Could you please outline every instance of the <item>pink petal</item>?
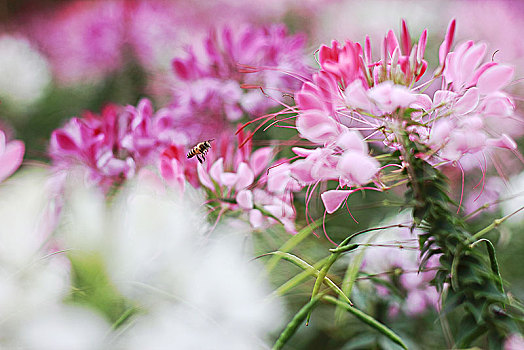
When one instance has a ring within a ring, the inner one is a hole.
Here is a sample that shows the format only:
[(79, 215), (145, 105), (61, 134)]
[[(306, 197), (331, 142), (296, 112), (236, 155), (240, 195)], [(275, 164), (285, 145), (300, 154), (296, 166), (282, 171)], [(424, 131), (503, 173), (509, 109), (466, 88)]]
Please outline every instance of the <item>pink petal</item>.
[(307, 156), (315, 151), (314, 149), (307, 149), (299, 147), (293, 147), (292, 150), (296, 155), (303, 157), (307, 157)]
[(396, 36), (392, 30), (389, 30), (386, 37), (387, 41), (387, 45), (388, 51), (391, 57), (396, 48), (399, 47), (399, 44), (397, 39)]
[(252, 209), (253, 207), (253, 193), (249, 190), (242, 190), (236, 195), (236, 200), (239, 206), (244, 209)]
[(324, 112), (313, 110), (309, 110), (299, 114), (296, 120), (296, 125), (301, 136), (313, 142), (323, 144), (330, 141), (335, 138), (338, 133), (338, 128), (337, 123)]
[(7, 144), (4, 151), (0, 156), (0, 183), (12, 174), (18, 169), (22, 162), (25, 149), (24, 143), (17, 140), (15, 140), (8, 143)]
[(220, 179), (221, 174), (224, 172), (223, 167), (223, 163), (224, 159), (223, 158), (219, 158), (218, 160), (214, 162), (209, 171), (209, 174), (214, 180), (218, 182)]
[(292, 164), (291, 171), (293, 175), (296, 179), (302, 183), (309, 184), (314, 182), (317, 180), (312, 176), (311, 172), (312, 164), (307, 160), (302, 159), (304, 160), (300, 160), (296, 161)]
[(361, 109), (367, 112), (371, 111), (371, 102), (367, 94), (363, 84), (361, 80), (356, 80), (350, 84), (344, 93), (345, 97), (345, 101), (347, 105), (355, 109)]
[(460, 67), (461, 69), (460, 74), (462, 78), (461, 81), (464, 82), (468, 82), (472, 77), (474, 71), (478, 66), (483, 58), (485, 54), (487, 46), (484, 42), (483, 44), (478, 44), (473, 46), (468, 50), (465, 53), (460, 63)]
[(271, 157), (272, 159), (273, 152), (272, 148), (268, 147), (264, 147), (257, 150), (252, 154), (249, 164), (255, 175), (255, 176), (259, 175), (262, 171), (268, 167)]
[(477, 106), (479, 101), (480, 95), (478, 88), (469, 88), (466, 92), (457, 102), (455, 106), (455, 111), (460, 115), (469, 113), (474, 110)]
[(0, 155), (4, 153), (6, 145), (6, 141), (5, 134), (1, 129), (0, 132)]
[(254, 209), (249, 212), (249, 220), (251, 224), (254, 228), (258, 228), (263, 226), (264, 221), (264, 217), (262, 213), (258, 210)]
[(417, 56), (416, 54), (417, 61), (418, 63), (422, 62), (423, 58), (424, 58), (425, 50), (427, 42), (427, 29), (424, 29), (424, 30), (420, 37), (417, 49)]
[(337, 166), (337, 170), (340, 172), (341, 176), (349, 180), (356, 185), (363, 185), (369, 182), (374, 175), (379, 171), (379, 163), (373, 158), (365, 154), (351, 150), (347, 150), (341, 157)]
[(498, 139), (490, 139), (486, 141), (487, 145), (495, 147), (503, 148), (513, 150), (517, 149), (517, 145), (515, 141), (509, 136), (506, 134), (502, 134), (502, 136)]
[(318, 96), (315, 95), (309, 92), (306, 92), (302, 91), (300, 92), (295, 94), (295, 97), (297, 104), (301, 110), (314, 109), (323, 110), (324, 108), (324, 104), (319, 100)]
[(276, 193), (284, 193), (288, 184), (291, 179), (290, 177), (289, 164), (282, 164), (278, 166), (271, 169), (267, 177), (267, 188), (269, 192)]
[(327, 213), (331, 214), (336, 211), (354, 190), (330, 190), (322, 193), (321, 198), (323, 202), (326, 209)]
[(239, 164), (237, 171), (237, 177), (236, 188), (238, 189), (242, 189), (247, 187), (253, 183), (254, 179), (254, 174), (250, 167), (244, 162), (243, 162)]
[(61, 130), (58, 130), (53, 132), (51, 138), (61, 151), (68, 152), (77, 151), (78, 147), (72, 138), (65, 132)]
[(202, 165), (198, 163), (197, 168), (197, 173), (201, 184), (206, 187), (213, 191), (215, 190), (215, 187), (209, 175), (205, 171)]
[(479, 78), (477, 85), (481, 93), (485, 94), (499, 90), (506, 86), (509, 83), (513, 76), (514, 68), (507, 66), (501, 65), (497, 65), (490, 68), (483, 73)]
[(341, 134), (336, 141), (336, 145), (345, 150), (353, 150), (358, 151), (362, 153), (367, 153), (368, 149), (367, 143), (363, 141), (362, 137), (358, 131), (351, 130), (347, 130)]
[(450, 50), (454, 38), (456, 22), (455, 19), (452, 19), (449, 25), (446, 33), (444, 42), (441, 45), (439, 49), (439, 58), (440, 66), (443, 66), (445, 62), (446, 57)]
[[(409, 53), (411, 48), (411, 40), (408, 28), (407, 27), (406, 21), (402, 18), (401, 32), (401, 36), (402, 52), (405, 54)], [(426, 29), (425, 32), (427, 32)]]
[(238, 177), (236, 173), (227, 172), (223, 172), (225, 173), (220, 174), (219, 183), (222, 185), (229, 187), (233, 187), (237, 181)]

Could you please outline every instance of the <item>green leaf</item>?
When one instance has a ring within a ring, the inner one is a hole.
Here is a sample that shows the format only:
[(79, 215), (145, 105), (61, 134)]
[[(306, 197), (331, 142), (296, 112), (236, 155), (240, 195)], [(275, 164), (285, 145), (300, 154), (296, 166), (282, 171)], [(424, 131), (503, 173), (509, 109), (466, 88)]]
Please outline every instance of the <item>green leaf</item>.
[(277, 251), (269, 253), (270, 254), (280, 255), (284, 259), (291, 262), (307, 271), (309, 271), (311, 275), (313, 275), (317, 277), (316, 281), (320, 281), (325, 284), (344, 299), (344, 300), (350, 304), (353, 304), (349, 299), (335, 283), (325, 275), (321, 275), (322, 271), (320, 271), (303, 260), (293, 254)]
[[(313, 232), (313, 230), (317, 228), (320, 224), (322, 220), (317, 220), (304, 228), (294, 235), (283, 244), (278, 250), (278, 251), (286, 253), (290, 251), (295, 247)], [(282, 257), (279, 255), (273, 255), (273, 257), (267, 262), (266, 266), (268, 273), (272, 271), (276, 266), (278, 262)]]
[(282, 349), (287, 342), (296, 332), (298, 328), (304, 321), (309, 313), (310, 313), (320, 300), (324, 294), (319, 294), (300, 309), (282, 332), (272, 348), (272, 350), (277, 350)]
[(370, 326), (403, 348), (407, 350), (408, 348), (399, 336), (389, 328), (372, 317), (368, 315), (360, 310), (348, 304), (333, 297), (329, 296), (324, 296), (323, 299), (336, 305), (341, 307), (352, 314), (356, 317), (361, 321)]

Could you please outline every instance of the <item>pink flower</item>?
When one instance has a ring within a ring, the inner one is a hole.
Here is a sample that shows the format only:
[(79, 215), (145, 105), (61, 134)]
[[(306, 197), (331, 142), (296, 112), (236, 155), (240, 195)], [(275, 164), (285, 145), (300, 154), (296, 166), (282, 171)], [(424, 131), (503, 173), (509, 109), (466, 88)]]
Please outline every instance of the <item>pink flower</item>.
[(110, 105), (103, 109), (100, 116), (87, 111), (83, 118), (72, 118), (63, 128), (55, 130), (52, 134), (50, 144), (50, 154), (56, 169), (61, 170), (69, 170), (74, 167), (79, 167), (85, 170), (89, 181), (100, 185), (106, 190), (112, 185), (134, 176), (137, 170), (148, 165), (155, 165), (159, 158), (161, 150), (172, 144), (171, 140), (163, 139), (158, 136), (166, 133), (165, 126), (161, 122), (161, 118), (154, 115), (150, 100), (144, 99), (139, 102), (138, 107), (130, 106), (125, 107)]
[(87, 79), (99, 79), (121, 67), (123, 63), (122, 50), (124, 43), (124, 9), (122, 1), (109, 1), (97, 2), (75, 1), (59, 8), (45, 17), (34, 18), (30, 35), (35, 38), (40, 47), (48, 56), (56, 75), (63, 82), (69, 83)]
[(0, 129), (0, 183), (14, 173), (20, 166), (22, 162), (25, 148), (23, 142), (16, 140), (11, 141), (7, 143), (5, 133)]
[[(420, 253), (418, 248), (417, 229), (413, 234), (409, 228), (390, 228), (382, 232), (370, 242), (373, 246), (367, 248), (364, 254), (362, 271), (371, 274), (381, 273), (380, 278), (395, 284), (396, 287), (406, 293), (406, 300), (399, 306), (401, 311), (411, 316), (419, 315), (429, 309), (438, 309), (439, 301), (439, 294), (434, 286), (428, 283), (434, 278), (436, 271), (431, 270), (439, 265), (437, 254), (430, 258), (425, 268), (427, 271), (418, 272), (420, 261)], [(395, 222), (402, 222), (409, 219), (407, 215), (401, 214)], [(395, 272), (400, 275), (397, 280), (384, 272)], [(387, 292), (383, 298), (387, 298)], [(393, 304), (396, 299), (392, 299)]]
[[(213, 145), (206, 158), (206, 162), (202, 164), (193, 163), (197, 170), (199, 183), (204, 187), (209, 195), (209, 200), (215, 211), (219, 208), (220, 212), (232, 211), (240, 211), (244, 220), (248, 221), (253, 228), (261, 228), (276, 224), (282, 224), (289, 233), (296, 233), (294, 222), (295, 214), (292, 203), (292, 193), (302, 188), (291, 175), (290, 165), (286, 162), (269, 169), (270, 162), (273, 157), (273, 150), (268, 147), (261, 148), (251, 153), (251, 145), (249, 141), (241, 148), (230, 142), (232, 135), (225, 134)], [(244, 141), (244, 134), (239, 132), (238, 145)]]
[[(176, 78), (176, 82), (172, 105), (176, 126), (191, 129), (190, 137), (193, 143), (231, 128), (231, 122), (235, 122), (244, 117), (262, 114), (272, 107), (278, 106), (278, 100), (282, 100), (282, 92), (292, 91), (298, 87), (298, 80), (285, 73), (292, 72), (296, 75), (308, 76), (306, 58), (303, 51), (305, 39), (303, 35), (289, 35), (283, 25), (275, 25), (259, 28), (246, 25), (234, 30), (229, 25), (211, 32), (200, 45), (195, 44), (189, 48), (186, 57), (174, 58), (172, 65)], [(263, 94), (258, 87), (262, 87), (268, 96)], [(249, 91), (242, 87), (253, 87)]]

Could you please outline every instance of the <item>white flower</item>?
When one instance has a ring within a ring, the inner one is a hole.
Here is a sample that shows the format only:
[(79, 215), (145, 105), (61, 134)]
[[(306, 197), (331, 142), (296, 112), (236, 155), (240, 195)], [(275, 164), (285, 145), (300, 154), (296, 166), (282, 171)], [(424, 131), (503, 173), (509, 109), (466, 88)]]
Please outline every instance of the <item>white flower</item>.
[[(502, 203), (501, 205), (504, 216), (508, 215), (518, 210), (524, 206), (524, 172), (510, 178), (509, 183), (505, 192), (502, 197)], [(523, 222), (524, 218), (524, 210), (521, 211), (509, 218), (507, 222), (513, 225), (517, 225)]]
[(33, 47), (27, 39), (21, 36), (13, 36), (4, 34), (0, 36), (0, 97), (8, 101), (16, 108), (22, 108), (30, 105), (42, 97), (46, 87), (50, 84), (51, 79), (51, 75), (48, 64), (44, 57)]

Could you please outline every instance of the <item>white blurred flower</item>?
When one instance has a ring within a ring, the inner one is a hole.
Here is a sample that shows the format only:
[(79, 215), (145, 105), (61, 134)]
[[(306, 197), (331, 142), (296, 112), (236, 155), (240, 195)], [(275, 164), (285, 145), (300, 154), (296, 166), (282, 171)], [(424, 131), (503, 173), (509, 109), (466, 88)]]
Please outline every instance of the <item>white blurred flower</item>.
[[(510, 178), (509, 183), (505, 192), (501, 197), (502, 201), (501, 205), (504, 216), (508, 215), (518, 210), (524, 206), (524, 172)], [(524, 210), (520, 211), (508, 219), (507, 222), (512, 225), (517, 225), (523, 222), (524, 218)]]
[(48, 236), (48, 207), (51, 200), (49, 193), (48, 178), (45, 172), (33, 169), (20, 173), (0, 185), (0, 348), (19, 349), (33, 349), (76, 350), (99, 349), (109, 328), (105, 321), (91, 312), (71, 306), (64, 306), (63, 301), (70, 291), (69, 265), (61, 254), (51, 254), (46, 243)]
[(63, 214), (67, 224), (63, 226), (68, 232), (64, 239), (71, 249), (96, 250), (104, 256), (109, 274), (121, 292), (145, 311), (134, 315), (128, 329), (114, 339), (115, 346), (125, 349), (164, 349), (168, 348), (191, 349), (248, 349), (267, 348), (264, 340), (268, 333), (280, 326), (280, 313), (278, 301), (265, 301), (270, 289), (260, 277), (262, 271), (242, 253), (243, 247), (241, 234), (230, 227), (217, 227), (209, 237), (210, 225), (206, 222), (200, 194), (189, 190), (182, 194), (159, 191), (142, 182), (135, 186), (127, 186), (108, 208), (101, 198), (92, 192), (77, 191), (66, 204)]
[(21, 109), (30, 105), (42, 97), (46, 87), (51, 83), (51, 75), (48, 64), (44, 57), (33, 47), (27, 39), (19, 35), (15, 36), (5, 34), (0, 36), (0, 98), (9, 102), (14, 108)]
[(92, 311), (78, 307), (66, 306), (62, 305), (46, 313), (40, 313), (32, 319), (27, 321), (21, 328), (19, 339), (19, 344), (22, 349), (33, 350), (98, 350), (102, 348), (109, 328), (106, 321)]

